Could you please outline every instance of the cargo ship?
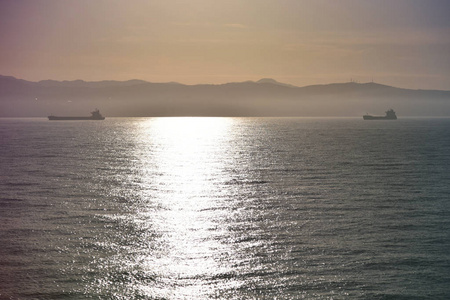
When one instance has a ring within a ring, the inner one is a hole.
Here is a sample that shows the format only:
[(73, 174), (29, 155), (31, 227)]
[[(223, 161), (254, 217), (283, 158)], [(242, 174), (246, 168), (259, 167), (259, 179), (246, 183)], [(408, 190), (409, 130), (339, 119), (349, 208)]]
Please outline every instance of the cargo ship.
[(389, 110), (385, 112), (387, 114), (384, 116), (375, 116), (369, 115), (367, 114), (363, 116), (363, 119), (366, 120), (396, 120), (397, 118), (395, 111), (393, 109), (389, 109)]
[(101, 115), (98, 109), (95, 109), (92, 113), (91, 111), (91, 116), (85, 117), (79, 117), (61, 116), (54, 116), (52, 115), (48, 116), (48, 119), (51, 120), (104, 120), (105, 118), (105, 117)]

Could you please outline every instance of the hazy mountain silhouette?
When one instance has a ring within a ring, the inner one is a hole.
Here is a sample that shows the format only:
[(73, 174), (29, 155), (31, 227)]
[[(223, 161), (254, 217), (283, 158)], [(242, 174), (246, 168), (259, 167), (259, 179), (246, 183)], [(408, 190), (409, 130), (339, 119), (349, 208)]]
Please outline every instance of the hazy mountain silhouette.
[(145, 81), (139, 80), (131, 80), (120, 82), (122, 81), (108, 81), (90, 82), (86, 82), (82, 80), (68, 81), (63, 81), (47, 80), (43, 80), (36, 83), (41, 86), (52, 87), (85, 87), (98, 88), (103, 87), (126, 86), (131, 86), (146, 83)]
[(278, 82), (273, 79), (262, 79), (256, 82), (249, 81), (214, 85), (207, 84), (193, 85), (185, 85), (177, 83), (152, 83), (140, 80), (86, 82), (81, 80), (71, 81), (62, 81), (46, 80), (38, 82), (27, 81), (8, 76), (0, 76), (0, 117), (44, 117), (52, 113), (56, 115), (86, 115), (97, 106), (105, 116), (257, 116), (361, 116), (367, 112), (375, 114), (382, 114), (389, 108), (395, 108), (400, 119), (403, 116), (450, 116), (450, 91), (403, 89), (375, 83), (339, 83), (298, 87)]
[(271, 78), (264, 78), (259, 80), (258, 79), (257, 83), (263, 83), (263, 84), (265, 83), (277, 85), (289, 87), (298, 87), (293, 85), (282, 83), (281, 83)]

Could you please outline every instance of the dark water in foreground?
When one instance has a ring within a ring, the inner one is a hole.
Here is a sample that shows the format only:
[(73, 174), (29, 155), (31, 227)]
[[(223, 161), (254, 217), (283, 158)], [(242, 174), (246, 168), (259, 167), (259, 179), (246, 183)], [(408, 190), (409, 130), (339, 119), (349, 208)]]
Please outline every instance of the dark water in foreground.
[(450, 299), (450, 119), (402, 119), (395, 121), (365, 121), (358, 119), (186, 118), (110, 119), (103, 121), (71, 121), (52, 122), (42, 119), (0, 119), (0, 299), (331, 299)]

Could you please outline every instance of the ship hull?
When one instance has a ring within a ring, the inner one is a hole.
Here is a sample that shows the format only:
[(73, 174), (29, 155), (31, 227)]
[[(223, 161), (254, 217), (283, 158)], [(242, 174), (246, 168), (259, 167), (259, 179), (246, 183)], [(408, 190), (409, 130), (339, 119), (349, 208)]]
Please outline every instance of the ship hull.
[(64, 117), (52, 116), (48, 116), (48, 119), (51, 120), (103, 120), (106, 118), (104, 117), (99, 118), (87, 117)]
[(395, 120), (398, 118), (394, 117), (380, 116), (378, 116), (364, 115), (363, 118), (365, 120)]

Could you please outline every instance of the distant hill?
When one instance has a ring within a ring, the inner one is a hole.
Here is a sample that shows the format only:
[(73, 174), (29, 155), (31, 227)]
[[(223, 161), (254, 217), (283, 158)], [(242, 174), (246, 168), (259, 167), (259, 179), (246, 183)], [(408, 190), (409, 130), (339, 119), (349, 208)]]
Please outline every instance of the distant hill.
[(81, 88), (84, 87), (99, 88), (103, 87), (124, 86), (131, 86), (146, 83), (145, 81), (139, 80), (131, 80), (120, 82), (122, 81), (108, 81), (90, 82), (86, 82), (82, 80), (68, 81), (43, 80), (36, 83), (40, 86), (53, 87), (77, 87)]
[(359, 117), (366, 113), (383, 114), (386, 109), (393, 108), (399, 117), (406, 116), (450, 116), (450, 91), (432, 90), (419, 90), (403, 89), (376, 83), (338, 83), (300, 87), (286, 84), (267, 78), (254, 82), (250, 81), (215, 85), (206, 84), (192, 85), (185, 85), (177, 83), (153, 83), (140, 80), (87, 82), (82, 80), (70, 81), (62, 81), (46, 80), (38, 82), (27, 81), (8, 76), (0, 76), (0, 117), (44, 117), (50, 114), (61, 115), (88, 115), (91, 110), (98, 107), (106, 117), (120, 116), (124, 117), (135, 116), (254, 116), (348, 116)]
[(298, 87), (293, 85), (282, 83), (281, 83), (271, 78), (264, 78), (259, 80), (258, 79), (257, 83), (264, 84), (271, 84), (283, 86), (288, 87)]

